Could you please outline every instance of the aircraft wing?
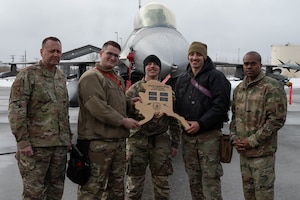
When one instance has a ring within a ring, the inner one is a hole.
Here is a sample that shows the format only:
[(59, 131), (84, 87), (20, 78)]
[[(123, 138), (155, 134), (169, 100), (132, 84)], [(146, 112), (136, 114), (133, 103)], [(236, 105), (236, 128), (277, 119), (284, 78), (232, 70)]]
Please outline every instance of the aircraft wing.
[[(263, 68), (262, 68), (266, 75), (271, 77), (275, 79), (284, 85), (287, 85), (288, 87), (289, 78), (281, 74), (281, 69), (278, 69), (279, 66), (275, 65), (263, 65)], [(234, 76), (234, 77), (238, 78), (242, 80), (244, 78), (243, 65), (243, 64), (230, 63), (224, 62), (214, 62), (217, 67), (217, 68), (222, 67), (235, 67)]]
[(295, 70), (297, 71), (295, 73), (299, 71), (300, 71), (300, 67), (299, 63), (295, 62), (297, 63), (295, 64), (290, 63), (290, 61), (286, 62), (281, 61), (283, 60), (278, 59), (281, 64), (278, 64), (277, 67), (281, 67), (287, 69), (290, 73), (290, 69)]
[(60, 65), (66, 66), (70, 66), (74, 65), (72, 66), (87, 65), (91, 65), (96, 64), (94, 63), (101, 61), (99, 60), (61, 60), (59, 64)]

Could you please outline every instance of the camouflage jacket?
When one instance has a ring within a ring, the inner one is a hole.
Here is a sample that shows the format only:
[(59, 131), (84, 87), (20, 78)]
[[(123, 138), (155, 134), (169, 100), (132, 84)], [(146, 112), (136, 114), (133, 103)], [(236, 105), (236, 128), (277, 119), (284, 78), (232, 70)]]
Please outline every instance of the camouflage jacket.
[(230, 132), (232, 141), (236, 137), (243, 139), (247, 138), (251, 148), (245, 152), (245, 156), (250, 157), (258, 157), (273, 154), (277, 149), (277, 132), (285, 123), (287, 111), (287, 98), (283, 86), (276, 80), (267, 76), (262, 71), (255, 80), (251, 82), (247, 83), (247, 77), (235, 88), (233, 96), (232, 109), (232, 120), (230, 124)]
[[(180, 142), (181, 128), (180, 122), (175, 118), (167, 116), (165, 113), (162, 117), (158, 118), (154, 118), (149, 121), (141, 126), (141, 128), (136, 130), (131, 130), (131, 134), (141, 134), (147, 136), (151, 136), (161, 134), (167, 132), (168, 130), (172, 141), (172, 147), (178, 148)], [(135, 83), (127, 90), (126, 95), (126, 96), (131, 98), (136, 97), (138, 96), (139, 92), (145, 92), (145, 90), (141, 84), (147, 82), (143, 79)], [(142, 114), (140, 114), (138, 110), (133, 110), (129, 116), (139, 121), (143, 119), (144, 118)]]
[(38, 64), (27, 67), (20, 71), (12, 85), (9, 102), (9, 120), (12, 132), (15, 137), (19, 148), (23, 148), (30, 145), (34, 147), (63, 146), (70, 144), (72, 136), (69, 123), (69, 115), (68, 111), (69, 107), (68, 95), (66, 85), (66, 80), (64, 74), (57, 68), (55, 74), (45, 69), (41, 62)]
[(123, 118), (127, 117), (127, 107), (129, 104), (124, 93), (123, 88), (125, 88), (123, 79), (117, 75), (114, 71), (105, 69), (98, 64), (95, 66), (102, 70), (112, 74), (117, 77), (121, 85), (118, 85), (107, 76), (95, 68), (86, 71), (81, 77), (78, 84), (78, 88), (79, 106), (80, 106), (78, 120), (78, 139), (85, 140), (110, 139), (119, 139), (129, 137), (129, 130), (122, 126), (122, 122)]

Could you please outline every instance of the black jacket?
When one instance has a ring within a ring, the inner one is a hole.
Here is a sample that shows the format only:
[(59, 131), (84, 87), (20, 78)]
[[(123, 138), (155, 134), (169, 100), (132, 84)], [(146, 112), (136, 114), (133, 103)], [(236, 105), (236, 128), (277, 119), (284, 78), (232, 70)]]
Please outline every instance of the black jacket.
[(176, 99), (175, 106), (175, 112), (176, 112), (187, 120), (190, 121), (198, 121), (200, 128), (200, 133), (208, 130), (219, 129), (223, 128), (223, 122), (228, 120), (227, 112), (228, 112), (230, 105), (230, 96), (231, 84), (227, 79), (222, 72), (218, 71), (215, 66), (211, 59), (208, 56), (201, 71), (194, 77), (197, 82), (210, 91), (211, 95), (211, 98), (207, 96), (197, 89), (190, 81), (193, 76), (192, 71), (190, 65), (187, 66), (187, 72), (179, 77), (176, 82), (175, 87), (175, 95)]

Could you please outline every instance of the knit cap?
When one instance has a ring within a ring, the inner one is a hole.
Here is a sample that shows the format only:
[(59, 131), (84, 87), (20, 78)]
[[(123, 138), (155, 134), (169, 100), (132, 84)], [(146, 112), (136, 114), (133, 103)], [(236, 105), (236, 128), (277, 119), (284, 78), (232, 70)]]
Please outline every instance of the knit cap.
[(159, 58), (157, 56), (153, 55), (150, 55), (146, 57), (143, 62), (144, 66), (144, 70), (147, 64), (148, 66), (148, 63), (153, 62), (157, 64), (159, 67), (161, 71), (161, 62)]
[(197, 41), (193, 41), (188, 50), (188, 56), (191, 53), (199, 53), (203, 56), (206, 61), (207, 57), (207, 45), (203, 43)]

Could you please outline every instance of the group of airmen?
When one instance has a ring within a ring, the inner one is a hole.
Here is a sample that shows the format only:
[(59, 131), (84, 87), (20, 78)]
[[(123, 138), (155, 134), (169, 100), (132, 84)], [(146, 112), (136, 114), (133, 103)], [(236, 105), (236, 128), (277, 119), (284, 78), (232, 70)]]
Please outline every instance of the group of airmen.
[[(275, 154), (277, 147), (277, 132), (285, 123), (287, 108), (286, 94), (281, 83), (263, 74), (260, 54), (254, 51), (247, 52), (243, 58), (244, 80), (235, 88), (232, 103), (230, 99), (231, 85), (222, 72), (218, 71), (207, 53), (207, 45), (197, 41), (190, 44), (187, 54), (189, 63), (185, 72), (176, 81), (173, 91), (174, 111), (185, 119), (190, 126), (183, 128), (178, 120), (164, 113), (156, 112), (151, 120), (142, 125), (138, 122), (144, 117), (135, 107), (135, 103), (141, 100), (138, 92), (146, 92), (143, 83), (152, 80), (160, 81), (161, 62), (158, 55), (148, 55), (143, 61), (145, 74), (143, 78), (134, 84), (126, 91), (123, 79), (113, 69), (118, 64), (121, 47), (116, 41), (106, 41), (100, 51), (100, 62), (81, 76), (78, 85), (79, 115), (78, 113), (77, 142), (89, 142), (85, 151), (90, 161), (90, 176), (86, 183), (78, 186), (77, 195), (78, 200), (137, 200), (142, 198), (146, 169), (149, 165), (154, 189), (154, 199), (159, 200), (170, 199), (170, 185), (167, 177), (173, 173), (173, 159), (177, 154), (181, 144), (186, 173), (188, 177), (191, 195), (193, 200), (209, 199), (222, 200), (220, 177), (224, 174), (220, 160), (220, 137), (224, 122), (229, 120), (227, 114), (231, 108), (230, 136), (232, 144), (240, 155), (240, 164), (245, 200), (274, 200), (275, 162)], [(71, 146), (73, 135), (70, 128), (68, 111), (69, 105), (65, 77), (57, 67), (60, 61), (62, 50), (61, 41), (55, 37), (48, 37), (43, 40), (40, 52), (42, 59), (38, 63), (23, 69), (19, 72), (11, 88), (9, 103), (9, 122), (17, 143), (16, 157), (23, 184), (22, 200), (57, 200), (62, 199), (64, 187), (67, 158), (67, 153)]]

